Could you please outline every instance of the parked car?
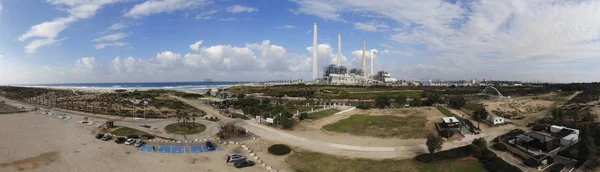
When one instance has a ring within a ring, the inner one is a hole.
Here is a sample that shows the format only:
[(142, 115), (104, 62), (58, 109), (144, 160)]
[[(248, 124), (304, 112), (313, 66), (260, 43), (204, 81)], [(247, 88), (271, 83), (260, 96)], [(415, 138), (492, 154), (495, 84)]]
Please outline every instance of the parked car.
[(240, 161), (246, 160), (246, 157), (242, 155), (234, 154), (232, 155), (227, 155), (227, 163), (234, 163)]
[(140, 139), (136, 141), (135, 144), (136, 147), (140, 147), (144, 144), (146, 143), (144, 142)]
[(243, 161), (239, 161), (234, 163), (234, 167), (239, 168), (247, 167), (248, 166), (252, 166), (256, 164), (252, 161), (248, 160), (241, 160)]
[(209, 142), (206, 142), (206, 146), (208, 150), (212, 150), (211, 151), (216, 149), (214, 145), (211, 141), (207, 141)]
[(118, 137), (115, 139), (115, 143), (119, 144), (124, 143), (127, 139), (124, 137)]
[(126, 140), (125, 144), (128, 145), (134, 144), (137, 140), (135, 139), (130, 138)]
[(96, 139), (100, 139), (105, 136), (103, 135), (105, 134), (100, 133), (98, 134), (96, 134), (95, 137)]
[(102, 140), (107, 141), (113, 138), (112, 137), (110, 134), (105, 134), (102, 138)]

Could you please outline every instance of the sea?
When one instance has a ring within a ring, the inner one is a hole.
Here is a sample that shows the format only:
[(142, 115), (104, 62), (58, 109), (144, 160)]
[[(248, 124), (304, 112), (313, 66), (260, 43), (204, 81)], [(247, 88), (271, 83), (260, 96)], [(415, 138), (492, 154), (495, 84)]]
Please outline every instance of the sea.
[(201, 93), (206, 93), (206, 91), (215, 88), (221, 88), (235, 85), (249, 83), (247, 82), (142, 82), (138, 83), (72, 83), (50, 84), (39, 84), (17, 85), (14, 86), (18, 86), (34, 87), (47, 88), (69, 89), (88, 90), (114, 90), (118, 89), (135, 90), (143, 90), (160, 89), (182, 91), (186, 92)]

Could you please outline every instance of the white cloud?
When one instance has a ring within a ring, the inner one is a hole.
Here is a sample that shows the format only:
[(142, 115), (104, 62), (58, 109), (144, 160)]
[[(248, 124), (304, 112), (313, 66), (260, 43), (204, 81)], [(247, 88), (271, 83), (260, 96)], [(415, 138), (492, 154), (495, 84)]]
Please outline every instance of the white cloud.
[(107, 28), (107, 30), (111, 31), (124, 29), (128, 27), (125, 23), (116, 23)]
[(115, 46), (122, 47), (128, 45), (128, 43), (122, 42), (116, 42), (112, 43), (106, 43), (96, 44), (95, 47), (97, 49), (103, 49), (109, 46)]
[(250, 12), (254, 12), (258, 11), (258, 9), (251, 7), (244, 6), (238, 5), (232, 5), (234, 6), (230, 6), (227, 8), (227, 12), (234, 13)]
[(191, 50), (198, 51), (200, 50), (200, 46), (203, 42), (203, 40), (200, 40), (198, 41), (193, 44), (189, 45), (189, 47)]
[(137, 4), (131, 9), (126, 13), (124, 15), (127, 17), (138, 18), (160, 13), (169, 13), (174, 11), (202, 7), (214, 2), (211, 0), (148, 0), (140, 4)]
[(3, 7), (3, 5), (1, 1), (0, 2), (0, 15), (1, 15)]
[(384, 23), (372, 22), (364, 23), (358, 22), (354, 24), (355, 28), (358, 29), (365, 31), (373, 32), (384, 31), (390, 27), (388, 25)]
[(50, 4), (61, 6), (61, 7), (66, 6), (66, 10), (69, 14), (69, 16), (55, 19), (56, 20), (41, 23), (33, 26), (25, 33), (18, 37), (18, 41), (25, 41), (31, 38), (37, 38), (29, 43), (25, 47), (25, 51), (28, 53), (33, 53), (37, 52), (37, 49), (44, 46), (49, 46), (66, 39), (65, 38), (57, 39), (59, 33), (65, 30), (68, 26), (71, 23), (81, 19), (86, 19), (92, 17), (99, 9), (108, 4), (119, 2), (121, 0), (103, 0), (99, 1), (95, 0), (47, 0)]
[(275, 27), (278, 28), (285, 29), (289, 29), (298, 28), (296, 26), (292, 25), (282, 25), (284, 26)]
[(80, 72), (86, 73), (90, 72), (94, 72), (97, 70), (98, 66), (98, 65), (95, 60), (95, 57), (82, 57), (75, 62), (74, 68), (75, 72), (82, 73)]
[(202, 20), (206, 20), (211, 19), (213, 14), (217, 13), (217, 10), (213, 10), (209, 11), (204, 11), (199, 14), (197, 14), (195, 18), (198, 19)]
[(124, 38), (130, 35), (122, 32), (118, 32), (120, 33), (116, 33), (109, 35), (108, 35), (92, 40), (92, 42), (101, 42), (116, 41)]
[[(597, 59), (600, 52), (600, 24), (597, 20), (600, 14), (596, 9), (600, 8), (600, 1), (524, 0), (498, 1), (460, 1), (452, 2), (444, 0), (417, 1), (377, 0), (368, 1), (350, 0), (324, 0), (320, 1), (304, 0), (294, 0), (299, 6), (294, 12), (316, 16), (323, 19), (343, 21), (357, 15), (363, 16), (367, 21), (385, 21), (390, 24), (380, 28), (368, 23), (354, 24), (358, 28), (369, 31), (388, 30), (393, 26), (391, 39), (400, 45), (398, 49), (388, 48), (381, 53), (393, 55), (418, 55), (418, 63), (428, 66), (435, 66), (445, 69), (456, 67), (478, 66), (469, 70), (470, 76), (465, 75), (466, 71), (454, 70), (445, 70), (443, 76), (454, 79), (464, 79), (464, 77), (476, 77), (492, 69), (497, 73), (509, 73), (520, 70), (525, 71), (535, 66), (542, 71), (556, 70), (574, 63), (591, 62), (598, 64)], [(516, 74), (510, 77), (518, 78), (523, 75)], [(415, 53), (409, 48), (416, 48), (419, 53)], [(397, 63), (406, 62), (397, 59)]]

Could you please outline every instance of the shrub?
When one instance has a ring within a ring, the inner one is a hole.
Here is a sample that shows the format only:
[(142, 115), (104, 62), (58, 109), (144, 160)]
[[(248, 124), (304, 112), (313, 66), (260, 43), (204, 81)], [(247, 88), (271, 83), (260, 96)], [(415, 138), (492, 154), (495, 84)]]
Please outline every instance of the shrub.
[(554, 166), (550, 167), (549, 171), (552, 172), (560, 172), (564, 169), (565, 169), (566, 166), (563, 164), (555, 164), (557, 165), (552, 165)]
[(367, 103), (361, 103), (357, 106), (356, 107), (356, 108), (361, 109), (367, 110), (371, 108), (372, 108), (371, 104)]
[(303, 120), (308, 119), (308, 113), (304, 112), (300, 114), (300, 118), (298, 119)]
[(541, 163), (537, 161), (537, 160), (533, 158), (531, 158), (527, 159), (524, 163), (528, 166), (531, 167), (536, 168), (541, 165)]
[(488, 161), (498, 156), (493, 152), (488, 149), (484, 149), (482, 152), (480, 157), (478, 158), (483, 161)]
[(492, 146), (495, 146), (493, 147), (500, 151), (507, 151), (507, 148), (504, 144), (500, 143), (496, 143)]
[(274, 155), (285, 155), (291, 152), (291, 150), (287, 145), (281, 144), (277, 144), (273, 145), (268, 148), (268, 152)]
[(443, 151), (442, 151), (432, 154), (421, 154), (414, 158), (418, 161), (426, 163), (435, 162), (454, 159), (463, 158), (469, 156), (470, 154), (468, 150), (468, 146), (465, 146), (457, 148)]
[(496, 158), (493, 158), (485, 164), (485, 167), (488, 171), (493, 172), (518, 172), (522, 171), (518, 168), (510, 164), (498, 157), (494, 157)]

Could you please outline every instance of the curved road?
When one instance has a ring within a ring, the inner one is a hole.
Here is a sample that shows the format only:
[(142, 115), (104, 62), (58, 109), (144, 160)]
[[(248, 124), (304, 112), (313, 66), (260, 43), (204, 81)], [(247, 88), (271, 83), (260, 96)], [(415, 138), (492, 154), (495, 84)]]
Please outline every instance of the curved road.
[[(253, 120), (243, 120), (228, 118), (223, 116), (216, 110), (209, 106), (197, 101), (189, 100), (177, 97), (174, 97), (192, 106), (204, 111), (208, 114), (218, 117), (223, 123), (233, 122), (238, 126), (242, 127), (259, 136), (266, 139), (281, 142), (308, 150), (316, 152), (338, 155), (357, 158), (411, 158), (419, 154), (427, 152), (427, 148), (424, 143), (419, 145), (395, 147), (377, 147), (357, 146), (334, 143), (326, 142), (298, 136), (286, 133), (273, 128), (258, 124)], [(464, 138), (444, 143), (444, 150), (459, 147), (470, 144), (474, 138), (484, 137), (488, 140), (495, 138), (500, 132), (491, 132), (494, 134), (486, 134), (484, 133), (476, 136), (468, 135)], [(504, 127), (496, 127), (503, 130), (507, 128)]]

